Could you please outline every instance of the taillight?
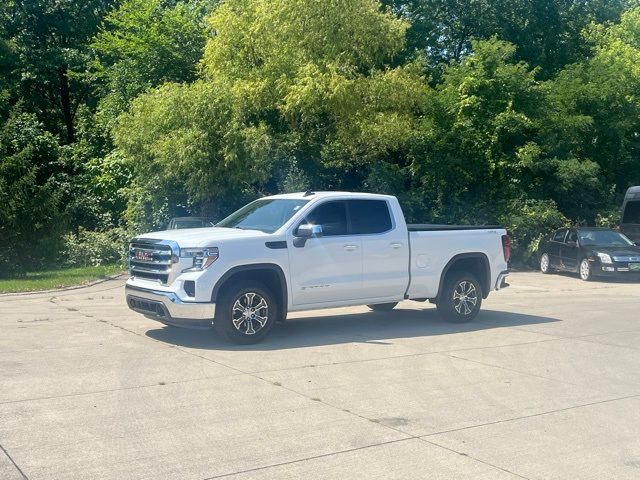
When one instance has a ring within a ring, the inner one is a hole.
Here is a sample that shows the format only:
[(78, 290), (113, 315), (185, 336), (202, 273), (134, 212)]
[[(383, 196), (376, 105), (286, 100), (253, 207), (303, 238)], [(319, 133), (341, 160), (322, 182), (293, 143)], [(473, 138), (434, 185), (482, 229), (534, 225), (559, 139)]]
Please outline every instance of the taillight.
[(509, 262), (511, 253), (511, 244), (509, 235), (502, 235), (502, 241), (503, 253), (505, 262)]

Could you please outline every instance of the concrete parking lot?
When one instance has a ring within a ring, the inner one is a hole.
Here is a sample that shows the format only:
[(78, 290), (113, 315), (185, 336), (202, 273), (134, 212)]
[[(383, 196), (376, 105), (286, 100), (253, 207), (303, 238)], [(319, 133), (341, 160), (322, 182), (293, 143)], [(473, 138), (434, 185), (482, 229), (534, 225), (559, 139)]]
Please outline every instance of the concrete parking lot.
[(439, 321), (433, 305), (405, 302), (392, 312), (374, 313), (365, 308), (349, 308), (294, 314), (262, 344), (248, 347), (231, 346), (220, 341), (213, 332), (168, 328), (127, 310), (123, 297), (123, 280), (113, 280), (79, 290), (0, 298), (0, 479), (116, 479), (307, 478), (632, 479), (640, 479), (640, 284), (621, 282), (583, 282), (572, 276), (545, 276), (535, 273), (512, 273), (511, 288), (491, 295), (473, 324), (453, 325)]

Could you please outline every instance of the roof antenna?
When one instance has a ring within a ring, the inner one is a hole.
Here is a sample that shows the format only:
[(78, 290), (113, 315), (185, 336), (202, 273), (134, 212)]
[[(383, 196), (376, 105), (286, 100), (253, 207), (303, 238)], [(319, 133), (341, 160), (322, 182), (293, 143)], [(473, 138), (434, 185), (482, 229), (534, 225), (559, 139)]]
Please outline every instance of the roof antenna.
[(311, 190), (307, 190), (303, 195), (303, 197), (305, 197), (310, 196), (315, 194), (316, 193)]

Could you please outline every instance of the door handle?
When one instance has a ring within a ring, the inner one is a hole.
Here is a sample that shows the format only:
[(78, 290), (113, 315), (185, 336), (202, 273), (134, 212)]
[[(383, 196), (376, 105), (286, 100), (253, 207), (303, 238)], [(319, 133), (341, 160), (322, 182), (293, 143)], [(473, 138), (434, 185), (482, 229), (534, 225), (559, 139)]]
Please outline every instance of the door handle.
[(348, 244), (343, 246), (343, 248), (347, 251), (353, 251), (357, 249), (357, 245)]
[(402, 243), (397, 242), (395, 243), (391, 243), (390, 246), (395, 249), (400, 249), (398, 248), (402, 247)]

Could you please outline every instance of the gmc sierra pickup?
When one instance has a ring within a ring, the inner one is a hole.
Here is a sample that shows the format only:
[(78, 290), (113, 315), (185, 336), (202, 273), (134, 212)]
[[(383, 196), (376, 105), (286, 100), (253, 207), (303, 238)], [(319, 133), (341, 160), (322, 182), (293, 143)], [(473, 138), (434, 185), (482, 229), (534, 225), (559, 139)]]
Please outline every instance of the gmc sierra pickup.
[(125, 286), (127, 303), (131, 309), (168, 325), (198, 327), (212, 327), (227, 340), (242, 344), (255, 343), (266, 336), (276, 321), (285, 321), (287, 312), (367, 304), (372, 310), (391, 310), (400, 300), (432, 301), (445, 319), (458, 322), (470, 321), (477, 315), (483, 299), (493, 290), (505, 287), (510, 249), (510, 242), (505, 230), (497, 227), (430, 225), (407, 225), (398, 201), (394, 196), (360, 193), (332, 192), (307, 192), (266, 197), (252, 202), (210, 228), (177, 230), (148, 233), (132, 239), (129, 252), (129, 278)]

